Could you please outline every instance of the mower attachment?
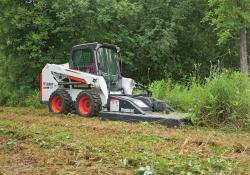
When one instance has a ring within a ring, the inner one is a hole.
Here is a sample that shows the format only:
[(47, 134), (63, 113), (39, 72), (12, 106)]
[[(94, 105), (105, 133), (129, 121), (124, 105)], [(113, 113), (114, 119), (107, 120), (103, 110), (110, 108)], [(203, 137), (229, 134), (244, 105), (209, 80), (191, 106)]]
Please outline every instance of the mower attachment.
[(164, 125), (168, 127), (180, 127), (184, 125), (187, 121), (185, 114), (175, 113), (172, 108), (165, 103), (159, 100), (150, 97), (130, 96), (110, 96), (108, 102), (107, 111), (100, 111), (99, 116), (103, 119), (114, 120), (130, 122), (147, 122), (160, 124)]

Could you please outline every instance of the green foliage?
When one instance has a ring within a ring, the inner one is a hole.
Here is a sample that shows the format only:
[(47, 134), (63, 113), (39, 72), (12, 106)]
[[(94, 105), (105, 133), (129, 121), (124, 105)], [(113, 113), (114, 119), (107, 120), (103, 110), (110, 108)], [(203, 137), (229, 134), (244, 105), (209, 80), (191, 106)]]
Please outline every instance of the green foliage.
[(228, 39), (232, 39), (236, 36), (238, 37), (240, 29), (243, 27), (249, 28), (250, 26), (250, 4), (249, 0), (233, 0), (235, 1), (229, 0), (208, 0), (210, 8), (211, 9), (204, 18), (204, 21), (210, 21), (211, 23), (214, 27), (216, 32), (218, 33), (219, 37), (218, 43), (220, 44), (225, 43)]
[(27, 99), (26, 97), (24, 104), (25, 102), (25, 105), (30, 107), (41, 108), (42, 106), (42, 104), (40, 102), (40, 96), (39, 91), (36, 91), (27, 96)]
[(193, 101), (195, 100), (194, 96), (197, 91), (200, 88), (194, 83), (191, 87), (193, 88), (188, 88), (188, 87), (182, 84), (177, 84), (172, 81), (169, 79), (167, 80), (162, 80), (153, 82), (150, 86), (150, 90), (152, 91), (152, 96), (157, 97), (155, 98), (161, 99), (165, 101), (172, 106), (177, 109), (184, 112), (188, 112), (188, 111), (192, 110), (192, 104), (196, 103)]
[(237, 126), (240, 126), (249, 119), (250, 107), (250, 95), (249, 93), (250, 85), (249, 81), (244, 80), (243, 76), (239, 73), (229, 74), (224, 74), (224, 73), (212, 79), (208, 79), (206, 85), (204, 86), (204, 90), (203, 95), (204, 101), (197, 101), (196, 111), (195, 111), (197, 115), (202, 116), (202, 120), (207, 123), (216, 125), (216, 123), (233, 123)]
[[(67, 62), (67, 54), (73, 45), (83, 43), (96, 41), (120, 45), (124, 62), (123, 75), (133, 78), (143, 84), (151, 83), (151, 81), (169, 78), (165, 81), (157, 81), (152, 83), (151, 87), (155, 96), (164, 99), (179, 110), (191, 112), (194, 116), (198, 116), (197, 121), (205, 121), (214, 117), (215, 121), (220, 118), (246, 120), (250, 126), (250, 118), (246, 118), (248, 102), (248, 95), (245, 91), (247, 84), (234, 74), (229, 76), (225, 75), (205, 80), (206, 84), (202, 86), (194, 82), (187, 87), (175, 82), (188, 83), (191, 78), (198, 64), (199, 70), (195, 73), (200, 76), (199, 83), (209, 75), (210, 68), (219, 60), (222, 65), (234, 69), (238, 69), (238, 46), (234, 41), (226, 42), (230, 37), (234, 37), (241, 27), (249, 27), (250, 19), (249, 14), (249, 1), (241, 0), (239, 5), (237, 1), (221, 0), (159, 0), (155, 1), (135, 0), (53, 0), (26, 1), (22, 0), (0, 0), (0, 105), (29, 106), (40, 107), (38, 94), (39, 74), (42, 68), (48, 63), (54, 63), (58, 64)], [(242, 85), (236, 88), (236, 79)], [(218, 40), (225, 45), (216, 45)], [(244, 11), (238, 7), (243, 4)]]
[[(40, 129), (38, 128), (26, 129), (21, 125), (18, 123), (14, 125), (7, 124), (8, 128), (2, 126), (6, 126), (7, 123), (1, 121), (0, 124), (0, 132), (0, 136), (7, 136), (12, 139), (22, 140), (27, 139), (31, 141), (31, 142), (44, 148), (54, 148), (54, 147), (59, 145), (63, 145), (65, 141), (69, 141), (72, 140), (72, 134), (69, 133), (65, 131), (57, 132), (54, 131), (50, 129)], [(6, 149), (11, 150), (13, 149), (15, 143), (12, 141), (10, 141), (6, 143)]]
[(23, 106), (25, 104), (24, 101), (27, 95), (28, 91), (30, 91), (30, 89), (28, 89), (22, 88), (18, 90), (10, 87), (8, 85), (4, 84), (2, 85), (4, 86), (0, 87), (0, 105), (21, 106)]
[(39, 93), (38, 91), (34, 91), (29, 88), (20, 88), (18, 91), (16, 88), (12, 88), (5, 85), (4, 84), (1, 88), (0, 86), (0, 105), (13, 106), (24, 106), (35, 107), (39, 108), (43, 106), (40, 103), (40, 98)]
[(179, 84), (175, 84), (169, 80), (163, 80), (152, 83), (150, 88), (153, 93), (154, 97), (164, 100), (175, 108), (184, 112), (188, 112), (192, 115), (191, 119), (196, 123), (207, 125), (215, 126), (223, 124), (232, 124), (237, 127), (246, 126), (249, 128), (250, 110), (250, 96), (249, 92), (250, 88), (250, 82), (244, 79), (241, 73), (235, 72), (225, 72), (210, 78), (207, 78), (205, 84), (200, 85), (194, 82), (188, 87), (184, 85)]
[(233, 171), (233, 162), (228, 162), (222, 159), (221, 160), (219, 159), (209, 158), (202, 160), (198, 157), (188, 156), (178, 156), (180, 157), (166, 158), (159, 158), (156, 168), (159, 172), (159, 174), (178, 174), (182, 175), (203, 174), (227, 174)]
[(63, 63), (67, 62), (67, 54), (73, 45), (81, 43), (97, 41), (116, 44), (122, 47), (122, 54), (124, 61), (124, 76), (131, 77), (143, 83), (148, 83), (148, 78), (152, 80), (170, 77), (179, 81), (186, 77), (190, 77), (190, 74), (194, 68), (194, 63), (201, 63), (202, 66), (201, 77), (208, 75), (210, 63), (216, 57), (224, 52), (224, 48), (216, 48), (216, 36), (213, 32), (209, 24), (203, 24), (200, 22), (203, 18), (209, 6), (204, 0), (183, 0), (179, 1), (175, 0), (171, 1), (159, 0), (157, 2), (141, 0), (123, 0), (119, 1), (113, 0), (81, 0), (77, 1), (73, 0), (58, 1), (40, 0), (38, 1), (0, 0), (0, 58), (3, 53), (4, 58), (3, 63), (0, 67), (5, 71), (1, 76), (5, 77), (9, 84), (17, 86), (28, 86), (33, 89), (38, 87), (39, 74), (42, 68), (48, 63)]

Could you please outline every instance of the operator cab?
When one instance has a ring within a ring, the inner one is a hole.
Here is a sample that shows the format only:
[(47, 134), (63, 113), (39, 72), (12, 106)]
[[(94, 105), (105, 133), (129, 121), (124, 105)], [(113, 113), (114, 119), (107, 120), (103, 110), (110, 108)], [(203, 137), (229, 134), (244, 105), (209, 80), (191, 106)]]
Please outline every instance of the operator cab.
[(115, 45), (107, 44), (91, 43), (87, 43), (89, 44), (83, 44), (74, 46), (71, 51), (71, 54), (69, 62), (70, 69), (72, 69), (100, 76), (103, 76), (107, 84), (108, 88), (111, 91), (115, 91), (120, 90), (121, 82), (120, 84), (121, 75), (119, 61), (120, 61), (119, 52), (120, 48)]

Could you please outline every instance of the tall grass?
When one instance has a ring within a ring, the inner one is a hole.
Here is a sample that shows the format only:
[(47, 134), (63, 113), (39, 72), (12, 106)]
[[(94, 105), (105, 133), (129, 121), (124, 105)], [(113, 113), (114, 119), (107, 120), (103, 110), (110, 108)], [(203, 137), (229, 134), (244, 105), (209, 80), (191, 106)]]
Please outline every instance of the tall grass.
[(216, 126), (227, 125), (229, 124), (238, 127), (242, 127), (244, 126), (250, 128), (250, 83), (247, 79), (246, 81), (240, 72), (224, 72), (213, 77), (207, 78), (204, 84), (200, 85), (194, 81), (188, 86), (173, 83), (171, 80), (166, 80), (156, 81), (151, 84), (150, 89), (152, 92), (154, 97), (164, 100), (178, 110), (181, 111), (190, 113), (191, 119), (194, 123), (205, 125)]

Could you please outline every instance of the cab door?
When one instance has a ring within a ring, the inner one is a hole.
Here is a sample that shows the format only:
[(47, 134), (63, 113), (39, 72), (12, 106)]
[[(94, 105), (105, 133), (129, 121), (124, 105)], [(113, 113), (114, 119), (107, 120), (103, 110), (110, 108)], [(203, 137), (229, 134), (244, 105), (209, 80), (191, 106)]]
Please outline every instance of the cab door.
[(92, 51), (90, 48), (79, 48), (81, 49), (73, 50), (72, 53), (71, 61), (72, 61), (71, 65), (71, 69), (77, 70), (83, 72), (89, 73), (91, 74), (95, 74), (97, 73), (95, 61), (93, 52)]

